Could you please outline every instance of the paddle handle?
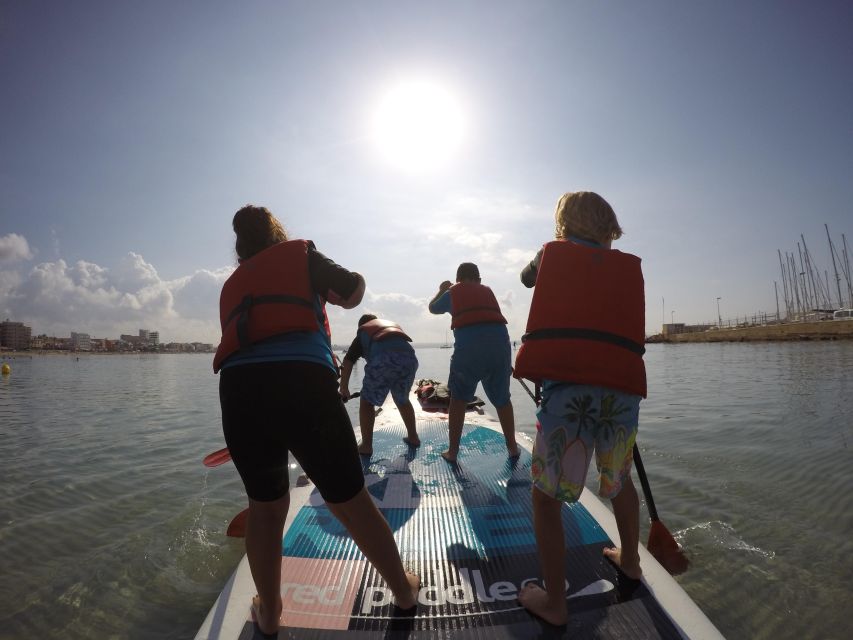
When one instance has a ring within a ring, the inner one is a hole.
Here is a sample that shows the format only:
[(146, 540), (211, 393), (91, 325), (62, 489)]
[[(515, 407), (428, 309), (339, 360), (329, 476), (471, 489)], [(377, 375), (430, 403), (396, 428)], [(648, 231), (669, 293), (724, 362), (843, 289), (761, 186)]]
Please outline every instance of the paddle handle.
[(642, 487), (651, 521), (659, 521), (659, 519), (652, 495), (648, 480), (640, 454), (637, 444), (635, 443), (633, 447), (633, 458)]

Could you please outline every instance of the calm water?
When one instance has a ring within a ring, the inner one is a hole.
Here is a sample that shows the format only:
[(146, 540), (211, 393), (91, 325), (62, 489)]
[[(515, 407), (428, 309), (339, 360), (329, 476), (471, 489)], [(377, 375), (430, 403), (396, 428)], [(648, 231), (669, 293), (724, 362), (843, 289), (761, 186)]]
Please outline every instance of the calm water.
[[(230, 465), (208, 470), (200, 464), (203, 455), (222, 447), (216, 379), (210, 371), (210, 356), (38, 356), (8, 360), (13, 373), (0, 381), (0, 638), (191, 638), (242, 555), (242, 544), (223, 535), (229, 521), (246, 504), (238, 477)], [(853, 631), (848, 609), (853, 599), (849, 583), (853, 559), (853, 342), (780, 344), (650, 345), (646, 358), (649, 375), (649, 399), (642, 404), (640, 444), (661, 519), (685, 546), (693, 567), (678, 580), (728, 638), (849, 638)], [(421, 376), (445, 380), (451, 350), (420, 348)], [(535, 420), (533, 402), (516, 382), (512, 392), (519, 429), (532, 434)], [(360, 387), (360, 368), (350, 387)]]

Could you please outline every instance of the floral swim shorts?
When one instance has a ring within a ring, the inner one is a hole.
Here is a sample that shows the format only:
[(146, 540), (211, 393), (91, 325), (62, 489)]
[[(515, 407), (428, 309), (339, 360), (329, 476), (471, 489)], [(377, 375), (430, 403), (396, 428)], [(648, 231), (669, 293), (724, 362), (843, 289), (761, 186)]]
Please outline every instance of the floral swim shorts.
[(621, 490), (623, 482), (630, 474), (632, 462), (632, 450), (637, 435), (640, 396), (595, 386), (562, 384), (549, 387), (543, 391), (543, 399), (537, 414), (537, 432), (532, 459), (532, 478), (534, 486), (544, 493), (560, 501), (573, 502), (578, 500), (582, 492), (594, 449), (599, 477), (598, 495), (608, 499), (615, 497)]
[(413, 351), (409, 350), (400, 351), (389, 350), (380, 352), (372, 356), (367, 362), (361, 390), (361, 398), (373, 406), (381, 406), (390, 392), (397, 406), (408, 403), (418, 366), (418, 361)]

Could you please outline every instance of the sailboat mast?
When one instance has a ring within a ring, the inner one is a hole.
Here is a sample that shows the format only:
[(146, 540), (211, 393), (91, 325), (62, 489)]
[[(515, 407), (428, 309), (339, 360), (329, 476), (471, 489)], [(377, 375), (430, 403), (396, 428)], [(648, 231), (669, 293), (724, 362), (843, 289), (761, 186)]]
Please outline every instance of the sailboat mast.
[(840, 284), (840, 278), (836, 264), (835, 255), (835, 249), (828, 230), (828, 225), (825, 223), (825, 227), (829, 244), (837, 288), (839, 308), (843, 308), (843, 302)]
[(848, 292), (848, 308), (853, 308), (853, 275), (850, 270), (849, 256), (846, 243), (846, 236), (842, 233), (843, 249), (843, 254), (845, 269), (844, 269)]
[(788, 291), (788, 286), (785, 268), (782, 261), (781, 252), (778, 248), (777, 250), (777, 255), (778, 255), (783, 285), (783, 292), (785, 301), (786, 315), (786, 319), (790, 318), (791, 312), (791, 306), (789, 302)]

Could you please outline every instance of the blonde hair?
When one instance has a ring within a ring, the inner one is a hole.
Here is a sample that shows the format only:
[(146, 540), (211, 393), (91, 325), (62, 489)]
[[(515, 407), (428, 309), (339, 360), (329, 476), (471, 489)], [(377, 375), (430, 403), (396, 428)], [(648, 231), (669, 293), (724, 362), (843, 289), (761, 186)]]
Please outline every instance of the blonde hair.
[(282, 225), (267, 208), (251, 205), (246, 205), (236, 212), (232, 225), (237, 238), (235, 248), (239, 260), (246, 260), (261, 251), (280, 242), (286, 241), (288, 237)]
[(555, 214), (555, 238), (560, 239), (567, 239), (570, 235), (602, 244), (620, 238), (623, 234), (615, 213), (609, 203), (599, 195), (593, 192), (566, 192), (557, 203)]

